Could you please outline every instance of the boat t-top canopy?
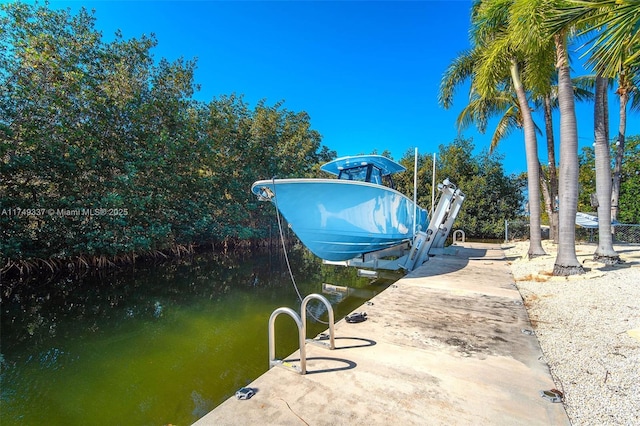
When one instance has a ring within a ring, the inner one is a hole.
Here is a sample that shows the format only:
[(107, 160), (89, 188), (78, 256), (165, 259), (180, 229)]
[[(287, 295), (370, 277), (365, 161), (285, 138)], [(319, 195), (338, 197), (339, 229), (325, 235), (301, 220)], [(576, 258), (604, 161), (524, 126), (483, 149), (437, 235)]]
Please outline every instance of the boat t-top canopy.
[(388, 158), (380, 155), (359, 155), (357, 156), (352, 156), (342, 157), (327, 163), (321, 166), (321, 170), (335, 175), (339, 175), (341, 171), (346, 169), (365, 166), (372, 165), (380, 169), (382, 176), (386, 176), (392, 174), (402, 172), (406, 170), (403, 166)]

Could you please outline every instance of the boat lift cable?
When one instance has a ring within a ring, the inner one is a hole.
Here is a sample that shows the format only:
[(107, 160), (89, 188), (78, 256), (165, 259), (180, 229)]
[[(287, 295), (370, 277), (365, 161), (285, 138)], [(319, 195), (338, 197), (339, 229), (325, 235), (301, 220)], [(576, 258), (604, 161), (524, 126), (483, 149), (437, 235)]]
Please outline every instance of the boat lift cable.
[[(302, 303), (303, 299), (297, 286), (292, 270), (288, 256), (281, 221), (281, 219), (277, 202), (277, 199), (275, 177), (272, 178), (274, 195), (273, 198), (276, 212), (279, 231), (282, 246), (286, 263), (291, 280), (292, 283), (300, 302)], [(310, 315), (318, 322), (324, 324), (330, 324), (327, 322), (323, 321), (316, 317), (313, 313), (309, 312)]]

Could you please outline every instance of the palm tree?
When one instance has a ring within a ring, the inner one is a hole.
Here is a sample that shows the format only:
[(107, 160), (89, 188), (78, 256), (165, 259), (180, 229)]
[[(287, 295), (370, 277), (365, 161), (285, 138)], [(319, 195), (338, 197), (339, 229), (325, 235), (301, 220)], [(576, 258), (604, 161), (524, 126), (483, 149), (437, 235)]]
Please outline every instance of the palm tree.
[[(588, 19), (594, 21), (602, 20), (600, 27), (607, 38), (603, 39), (601, 35), (594, 40), (590, 61), (599, 72), (611, 73), (617, 68), (618, 87), (616, 91), (620, 99), (620, 120), (617, 139), (617, 149), (612, 184), (610, 184), (611, 168), (609, 160), (608, 133), (608, 125), (606, 125), (607, 135), (605, 143), (599, 151), (596, 139), (596, 187), (599, 203), (605, 203), (602, 208), (598, 207), (599, 226), (599, 245), (594, 255), (594, 259), (608, 264), (615, 264), (621, 260), (613, 248), (610, 223), (610, 219), (617, 219), (622, 165), (625, 143), (627, 102), (637, 91), (638, 70), (640, 70), (640, 57), (636, 55), (640, 47), (640, 38), (637, 33), (637, 26), (640, 21), (640, 2), (636, 2), (635, 9), (629, 8), (627, 3), (595, 2), (591, 7), (592, 16)], [(605, 107), (603, 122), (607, 123), (606, 116), (608, 112)], [(607, 90), (604, 84), (602, 90)], [(613, 73), (608, 77), (615, 77)], [(596, 127), (600, 124), (596, 120)]]
[[(513, 2), (500, 0), (477, 1), (472, 5), (472, 32), (474, 40), (474, 48), (454, 61), (445, 73), (441, 83), (440, 102), (446, 109), (450, 106), (454, 87), (467, 78), (472, 79), (472, 93), (478, 96), (479, 105), (483, 108), (494, 108), (501, 95), (497, 88), (504, 88), (508, 80), (517, 97), (521, 123), (524, 131), (527, 163), (528, 189), (530, 213), (530, 245), (528, 253), (530, 258), (546, 254), (541, 244), (539, 166), (535, 125), (533, 121), (522, 77), (521, 66), (528, 66), (522, 56), (513, 47), (513, 42), (510, 38), (508, 27), (509, 19), (509, 5)], [(481, 112), (476, 118), (486, 119), (485, 112)], [(510, 113), (511, 120), (515, 117)]]
[(608, 112), (607, 91), (608, 81), (599, 75), (596, 78), (596, 97), (594, 110), (595, 140), (594, 144), (596, 173), (596, 190), (598, 202), (599, 244), (594, 255), (594, 260), (609, 264), (614, 264), (620, 261), (619, 255), (614, 251), (611, 229), (611, 167), (609, 149)]
[(575, 220), (577, 211), (578, 189), (578, 174), (579, 170), (577, 121), (575, 111), (575, 105), (571, 83), (568, 53), (566, 47), (566, 35), (562, 32), (554, 35), (557, 55), (558, 83), (558, 97), (560, 113), (560, 152), (559, 195), (559, 215), (558, 252), (554, 266), (553, 275), (559, 275), (563, 276), (580, 274), (584, 273), (584, 269), (578, 260), (575, 249)]
[[(557, 88), (557, 76), (554, 74), (549, 91), (534, 99), (536, 108), (542, 108), (544, 114), (545, 128), (547, 146), (548, 164), (546, 168), (542, 168), (541, 173), (541, 183), (543, 191), (545, 204), (550, 223), (550, 230), (551, 237), (556, 244), (558, 241), (558, 213), (556, 201), (558, 194), (558, 180), (555, 153), (555, 141), (553, 129), (552, 111), (558, 109)], [(592, 85), (584, 84), (591, 80), (581, 77), (573, 78), (574, 94), (576, 101), (592, 101), (594, 97)]]
[[(599, 0), (588, 2), (572, 0), (569, 7), (561, 9), (554, 21), (577, 26), (583, 25), (587, 28), (581, 34), (596, 34), (588, 41), (590, 57), (587, 64), (592, 66), (597, 74), (595, 115), (596, 189), (598, 198), (599, 234), (600, 242), (593, 258), (609, 264), (619, 262), (619, 257), (613, 248), (611, 233), (611, 216), (617, 217), (617, 208), (619, 193), (620, 173), (624, 148), (624, 136), (626, 125), (626, 104), (628, 100), (629, 89), (633, 87), (634, 75), (640, 64), (640, 35), (637, 30), (640, 20), (640, 0)], [(621, 98), (620, 125), (617, 145), (616, 166), (617, 173), (614, 174), (614, 190), (612, 194), (611, 179), (611, 167), (609, 159), (608, 116), (606, 97), (607, 84), (605, 78), (619, 78), (620, 84), (618, 92)]]
[[(541, 183), (545, 200), (545, 205), (549, 219), (550, 231), (550, 237), (556, 244), (558, 241), (558, 212), (556, 208), (556, 198), (558, 195), (558, 181), (555, 154), (555, 140), (553, 132), (552, 112), (553, 106), (553, 95), (550, 93), (545, 95), (538, 102), (542, 104), (544, 113), (548, 164), (546, 170), (541, 167)], [(557, 84), (556, 87), (555, 93), (557, 93)]]
[[(624, 70), (619, 74), (618, 81), (618, 88), (616, 91), (619, 97), (619, 114), (620, 118), (616, 146), (617, 146), (613, 174), (611, 204), (611, 216), (612, 220), (617, 220), (619, 208), (618, 206), (622, 171), (622, 164), (625, 146), (626, 132), (627, 105), (631, 100), (631, 110), (635, 110), (640, 111), (640, 65), (636, 64), (635, 66), (624, 66)], [(640, 51), (640, 46), (635, 49)]]
[(558, 192), (559, 196), (558, 239), (558, 251), (553, 274), (565, 276), (584, 273), (584, 269), (577, 259), (575, 248), (575, 219), (577, 211), (578, 191), (578, 151), (577, 122), (575, 112), (575, 103), (571, 78), (568, 53), (566, 48), (567, 36), (567, 27), (561, 26), (554, 32), (549, 31), (547, 22), (554, 11), (558, 0), (517, 0), (512, 8), (513, 18), (512, 30), (516, 36), (516, 45), (531, 58), (541, 54), (548, 54), (548, 50), (539, 49), (551, 41), (555, 48), (555, 66), (558, 78), (558, 101), (560, 113), (560, 163)]
[[(486, 131), (487, 121), (492, 116), (500, 116), (492, 137), (490, 147), (490, 152), (515, 129), (522, 129), (522, 120), (518, 106), (518, 101), (512, 90), (505, 88), (494, 95), (491, 99), (482, 97), (472, 92), (469, 103), (460, 113), (457, 120), (458, 128), (463, 129), (474, 123), (482, 134)], [(557, 78), (554, 74), (547, 92), (539, 95), (532, 93), (535, 108), (543, 109), (546, 136), (548, 165), (544, 167), (539, 164), (540, 183), (545, 208), (549, 217), (551, 238), (557, 244), (558, 236), (558, 212), (556, 206), (556, 200), (558, 193), (558, 184), (555, 154), (555, 142), (553, 128), (552, 111), (558, 108), (557, 95)], [(594, 99), (592, 78), (579, 77), (573, 80), (575, 100), (580, 101), (590, 101)], [(536, 132), (541, 135), (541, 131), (536, 124)]]
[[(522, 129), (523, 123), (518, 104), (518, 100), (513, 91), (504, 90), (498, 93), (491, 99), (485, 98), (472, 94), (470, 102), (460, 113), (457, 120), (458, 129), (462, 130), (475, 123), (480, 133), (484, 133), (490, 117), (498, 115), (499, 119), (491, 139), (489, 153), (493, 152), (499, 144), (503, 140), (516, 129)], [(554, 206), (557, 193), (557, 177), (555, 157), (555, 146), (553, 134), (552, 113), (552, 95), (546, 94), (543, 100), (547, 145), (548, 165), (545, 169), (538, 163), (540, 184), (545, 208), (550, 221), (550, 235), (554, 242), (557, 242), (557, 211)], [(536, 124), (536, 132), (541, 135), (541, 131)], [(541, 102), (535, 98), (536, 107)]]

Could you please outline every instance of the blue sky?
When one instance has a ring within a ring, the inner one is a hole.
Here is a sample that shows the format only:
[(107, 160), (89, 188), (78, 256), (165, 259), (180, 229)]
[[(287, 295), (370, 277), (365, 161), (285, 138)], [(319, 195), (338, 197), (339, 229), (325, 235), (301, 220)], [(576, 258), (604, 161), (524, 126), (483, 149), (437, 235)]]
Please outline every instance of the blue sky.
[[(118, 28), (127, 39), (154, 33), (159, 43), (153, 52), (156, 59), (197, 58), (196, 82), (202, 89), (195, 95), (197, 99), (207, 102), (222, 95), (239, 94), (253, 107), (258, 100), (265, 99), (269, 106), (284, 99), (284, 107), (294, 112), (305, 111), (310, 115), (312, 127), (323, 135), (322, 143), (337, 152), (339, 156), (388, 150), (398, 159), (416, 147), (423, 154), (436, 152), (440, 144), (447, 144), (458, 136), (456, 118), (466, 101), (466, 90), (459, 90), (451, 110), (444, 110), (438, 105), (437, 95), (442, 74), (453, 58), (470, 46), (468, 37), (470, 1), (155, 1), (50, 1), (50, 8), (71, 8), (74, 12), (82, 6), (95, 11), (97, 29), (103, 32), (104, 41), (109, 41)], [(499, 147), (507, 173), (517, 173), (526, 170), (522, 132), (515, 133)], [(591, 145), (593, 138), (593, 114), (591, 105), (578, 106), (580, 146)], [(485, 135), (478, 134), (473, 127), (462, 132), (463, 137), (472, 137), (477, 150), (488, 148), (491, 130)], [(612, 135), (616, 134), (618, 101), (613, 95), (610, 99)], [(637, 114), (629, 116), (627, 134), (640, 134), (640, 120)], [(546, 163), (546, 143), (540, 135), (539, 144), (541, 162)], [(536, 117), (539, 125), (543, 125), (541, 117)]]

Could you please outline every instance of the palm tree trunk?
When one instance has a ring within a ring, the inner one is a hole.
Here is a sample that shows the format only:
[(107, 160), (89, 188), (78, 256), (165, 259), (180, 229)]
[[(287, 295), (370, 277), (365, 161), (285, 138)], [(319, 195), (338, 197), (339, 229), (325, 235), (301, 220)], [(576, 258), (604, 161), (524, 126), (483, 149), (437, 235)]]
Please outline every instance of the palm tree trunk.
[(564, 36), (560, 35), (554, 35), (557, 54), (558, 84), (558, 97), (560, 113), (560, 162), (559, 185), (559, 229), (558, 250), (553, 272), (557, 276), (564, 276), (580, 274), (584, 273), (584, 269), (577, 259), (575, 248), (575, 222), (577, 210), (578, 192), (578, 173), (579, 169), (577, 124), (573, 91)]
[(525, 147), (527, 167), (529, 205), (530, 217), (530, 242), (528, 254), (529, 258), (545, 255), (546, 253), (542, 247), (541, 224), (540, 189), (539, 161), (538, 156), (537, 141), (534, 124), (525, 91), (520, 79), (520, 75), (516, 61), (512, 60), (511, 69), (511, 74), (518, 100), (520, 110), (523, 121), (523, 127), (525, 139)]
[(608, 138), (607, 95), (607, 80), (600, 75), (596, 76), (596, 89), (594, 115), (595, 139), (596, 190), (598, 202), (598, 221), (599, 243), (594, 256), (594, 260), (610, 265), (618, 263), (620, 259), (613, 247), (613, 240), (611, 232), (611, 169)]
[[(540, 163), (539, 164), (540, 186), (544, 202), (545, 209), (549, 218), (550, 224), (553, 211), (553, 204), (552, 199), (550, 193), (550, 187), (547, 174), (545, 172)], [(550, 225), (549, 234), (550, 236), (552, 232)]]
[(611, 200), (611, 216), (612, 220), (617, 220), (619, 209), (619, 198), (621, 178), (622, 163), (624, 154), (626, 127), (626, 109), (629, 98), (627, 90), (623, 88), (623, 83), (621, 82), (618, 92), (620, 100), (620, 105), (619, 110), (620, 118), (617, 142), (616, 156), (615, 160), (613, 178)]
[(552, 111), (550, 96), (546, 95), (544, 99), (545, 128), (547, 143), (548, 167), (549, 194), (551, 201), (551, 206), (549, 215), (550, 233), (550, 237), (554, 243), (558, 243), (558, 211), (556, 205), (556, 199), (558, 195), (558, 180), (556, 167), (555, 148), (555, 143), (553, 134)]

